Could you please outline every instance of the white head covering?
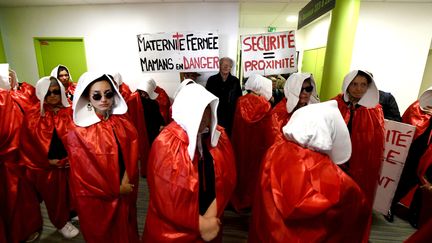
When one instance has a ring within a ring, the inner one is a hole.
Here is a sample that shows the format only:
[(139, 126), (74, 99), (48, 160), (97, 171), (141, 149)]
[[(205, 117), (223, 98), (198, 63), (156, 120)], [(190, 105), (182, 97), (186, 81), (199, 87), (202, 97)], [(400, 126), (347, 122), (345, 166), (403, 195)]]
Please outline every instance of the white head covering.
[(193, 83), (194, 83), (196, 82), (191, 79), (186, 79), (184, 80), (183, 80), (177, 88), (175, 92), (173, 98), (174, 96), (174, 100), (175, 98), (181, 89), (187, 85)]
[(9, 64), (5, 63), (1, 63), (3, 64), (0, 64), (0, 87), (1, 89), (10, 90), (9, 74)]
[(99, 122), (100, 119), (95, 112), (94, 109), (88, 110), (87, 106), (90, 101), (89, 98), (83, 96), (83, 93), (90, 84), (95, 80), (103, 76), (107, 76), (107, 81), (111, 83), (114, 88), (114, 100), (112, 110), (112, 114), (122, 114), (126, 113), (128, 108), (126, 103), (123, 98), (120, 94), (113, 80), (107, 74), (101, 73), (85, 72), (79, 79), (75, 92), (72, 106), (73, 112), (73, 119), (75, 124), (82, 127), (86, 127), (94, 124)]
[(286, 138), (299, 144), (304, 147), (327, 154), (335, 164), (341, 164), (345, 162), (350, 158), (352, 149), (351, 146), (350, 134), (337, 106), (337, 102), (333, 100), (326, 102), (308, 105), (294, 112), (287, 124), (283, 128), (283, 132)]
[(379, 93), (378, 88), (377, 88), (373, 78), (370, 74), (369, 72), (361, 70), (353, 70), (345, 76), (342, 88), (342, 92), (344, 93), (344, 98), (345, 102), (349, 102), (348, 87), (350, 84), (360, 71), (366, 74), (370, 78), (371, 82), (368, 87), (368, 89), (361, 99), (359, 100), (358, 104), (364, 106), (368, 108), (372, 108), (376, 106), (378, 104), (379, 100)]
[(248, 90), (252, 91), (266, 98), (266, 100), (270, 100), (272, 96), (272, 81), (258, 74), (252, 74), (248, 79), (245, 84), (245, 89)]
[(318, 95), (316, 89), (316, 85), (312, 74), (308, 73), (294, 73), (289, 76), (289, 77), (284, 86), (284, 92), (286, 99), (287, 97), (287, 102), (286, 104), (288, 113), (291, 113), (297, 105), (302, 87), (302, 86), (304, 82), (307, 78), (310, 78), (311, 84), (313, 88), (308, 104), (312, 104), (320, 102), (319, 101)]
[(419, 99), (419, 103), (421, 110), (426, 111), (431, 109), (426, 107), (428, 106), (432, 106), (432, 86), (423, 92)]
[(113, 80), (115, 83), (117, 87), (118, 88), (123, 82), (121, 74), (118, 72), (116, 72), (112, 75), (114, 80)]
[(181, 89), (177, 95), (172, 106), (172, 114), (173, 120), (177, 122), (187, 133), (189, 142), (188, 149), (188, 153), (192, 161), (195, 153), (197, 139), (197, 135), (204, 111), (206, 107), (210, 104), (212, 115), (211, 124), (210, 126), (211, 146), (216, 147), (221, 132), (216, 131), (217, 117), (216, 113), (219, 99), (200, 85), (195, 83), (192, 83)]
[(45, 99), (45, 97), (49, 89), (51, 83), (51, 79), (55, 79), (55, 80), (58, 84), (60, 88), (61, 96), (61, 102), (64, 107), (69, 107), (70, 105), (68, 101), (65, 93), (65, 89), (61, 82), (55, 77), (51, 76), (52, 77), (47, 76), (42, 78), (36, 83), (36, 95), (40, 102), (40, 110), (41, 116), (44, 116), (44, 111), (43, 106)]
[(60, 64), (54, 68), (51, 72), (50, 76), (52, 76), (58, 78), (58, 71), (59, 67), (64, 67), (67, 71), (69, 75), (69, 80), (71, 81), (73, 80), (70, 72), (68, 68), (65, 66), (61, 64)]
[(155, 92), (155, 90), (157, 86), (155, 81), (153, 78), (150, 78), (148, 79), (137, 83), (137, 89), (140, 90), (147, 92), (148, 96), (149, 94), (150, 99), (155, 100), (158, 96), (159, 94)]

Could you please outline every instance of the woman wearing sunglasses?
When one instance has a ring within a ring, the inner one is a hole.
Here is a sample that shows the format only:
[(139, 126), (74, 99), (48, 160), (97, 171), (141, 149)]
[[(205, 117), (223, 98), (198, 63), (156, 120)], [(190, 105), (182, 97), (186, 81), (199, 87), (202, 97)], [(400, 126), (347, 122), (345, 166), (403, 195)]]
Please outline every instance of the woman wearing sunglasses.
[(284, 86), (284, 92), (285, 96), (272, 110), (272, 124), (273, 129), (272, 133), (274, 137), (274, 141), (278, 141), (278, 140), (283, 138), (282, 129), (283, 125), (287, 123), (292, 115), (296, 110), (309, 104), (318, 103), (319, 99), (317, 94), (315, 81), (311, 73), (292, 73), (289, 77)]
[(342, 93), (334, 98), (338, 103), (338, 106), (350, 133), (352, 144), (352, 155), (349, 161), (341, 167), (357, 182), (357, 183), (365, 193), (368, 206), (369, 224), (364, 239), (366, 243), (369, 238), (372, 216), (372, 208), (382, 163), (382, 158), (384, 150), (384, 120), (382, 108), (379, 102), (379, 92), (372, 77), (368, 72), (360, 70), (354, 70), (347, 74), (344, 79), (342, 89)]
[(67, 139), (67, 147), (70, 163), (72, 191), (76, 201), (81, 231), (86, 242), (92, 243), (109, 242), (119, 243), (138, 242), (138, 237), (136, 211), (136, 204), (138, 184), (138, 144), (137, 133), (134, 127), (124, 115), (127, 111), (127, 105), (108, 74), (87, 72), (82, 75), (78, 82), (73, 102), (73, 120), (76, 126), (70, 130)]
[(65, 148), (67, 129), (72, 124), (71, 109), (64, 91), (63, 85), (54, 77), (43, 77), (36, 83), (36, 95), (39, 100), (40, 106), (30, 111), (26, 116), (21, 135), (21, 146), (20, 153), (22, 162), (26, 164), (26, 176), (42, 199), (45, 203), (48, 213), (51, 222), (66, 239), (72, 238), (78, 235), (79, 231), (76, 227), (69, 222), (70, 201), (69, 180), (69, 164), (68, 155)]

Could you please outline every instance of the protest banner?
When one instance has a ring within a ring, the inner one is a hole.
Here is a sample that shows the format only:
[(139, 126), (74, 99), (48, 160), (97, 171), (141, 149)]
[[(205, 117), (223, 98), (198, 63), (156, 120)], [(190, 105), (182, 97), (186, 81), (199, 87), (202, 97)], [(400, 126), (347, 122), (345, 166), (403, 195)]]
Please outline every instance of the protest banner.
[(297, 58), (295, 40), (295, 35), (294, 31), (288, 31), (284, 32), (278, 32), (253, 35), (246, 35), (241, 37), (242, 59), (242, 64), (244, 77), (248, 77), (252, 74), (260, 74), (264, 76), (277, 74), (297, 72)]
[(173, 33), (141, 34), (137, 36), (139, 59), (142, 72), (189, 72), (194, 71), (198, 72), (211, 71), (219, 71), (219, 39), (217, 34), (213, 33), (176, 32)]
[(389, 120), (385, 120), (385, 148), (383, 157), (383, 161), (381, 173), (378, 183), (378, 186), (374, 203), (373, 209), (387, 216), (388, 211), (390, 208), (405, 162), (415, 131), (415, 127), (407, 124)]

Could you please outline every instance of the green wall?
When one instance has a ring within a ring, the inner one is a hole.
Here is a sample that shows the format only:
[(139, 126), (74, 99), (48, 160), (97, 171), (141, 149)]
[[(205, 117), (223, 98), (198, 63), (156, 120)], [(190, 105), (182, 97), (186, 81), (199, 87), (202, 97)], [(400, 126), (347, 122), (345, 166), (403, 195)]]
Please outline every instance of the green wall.
[(0, 31), (0, 63), (6, 63), (7, 61), (4, 48), (2, 35), (1, 34), (1, 29)]
[(313, 49), (307, 50), (305, 50), (303, 54), (302, 64), (302, 68), (301, 72), (307, 72), (312, 73), (317, 86), (316, 88), (317, 90), (318, 95), (320, 95), (320, 91), (322, 83), (322, 76), (324, 64), (325, 54), (326, 49), (327, 48), (324, 47), (320, 48)]

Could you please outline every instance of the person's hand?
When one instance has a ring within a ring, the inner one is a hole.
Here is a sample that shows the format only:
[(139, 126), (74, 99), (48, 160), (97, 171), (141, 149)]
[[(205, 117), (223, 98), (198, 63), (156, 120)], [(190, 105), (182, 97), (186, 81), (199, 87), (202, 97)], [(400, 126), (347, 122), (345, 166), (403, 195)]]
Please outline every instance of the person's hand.
[(200, 215), (199, 218), (199, 226), (200, 234), (203, 240), (207, 242), (213, 240), (218, 235), (220, 228), (221, 223), (219, 219), (216, 217), (205, 217)]
[(122, 195), (131, 193), (133, 191), (134, 185), (132, 184), (126, 183), (124, 183), (120, 185), (120, 194)]
[(59, 164), (60, 160), (56, 159), (50, 159), (52, 160), (48, 160), (50, 165), (55, 166), (57, 167)]

